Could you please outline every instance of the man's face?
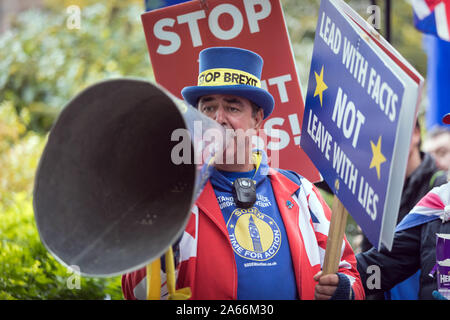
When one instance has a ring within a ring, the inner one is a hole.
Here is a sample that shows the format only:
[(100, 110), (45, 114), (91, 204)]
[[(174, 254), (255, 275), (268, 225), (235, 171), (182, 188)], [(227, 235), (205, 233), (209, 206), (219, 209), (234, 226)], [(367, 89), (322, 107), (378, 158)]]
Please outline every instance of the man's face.
[(439, 169), (446, 171), (450, 169), (450, 133), (443, 133), (426, 142), (425, 147), (424, 145), (424, 150), (430, 153), (434, 156), (437, 165)]
[(249, 129), (253, 129), (257, 130), (259, 129), (263, 119), (263, 112), (261, 108), (254, 116), (251, 102), (247, 99), (238, 96), (230, 95), (215, 94), (211, 95), (201, 97), (198, 104), (198, 110), (209, 117), (213, 119), (227, 129), (234, 129), (232, 130), (242, 129), (245, 131)]
[(234, 145), (228, 144), (228, 148), (225, 152), (223, 161), (227, 164), (240, 164), (249, 163), (251, 158), (252, 142), (251, 136), (256, 135), (261, 126), (263, 119), (263, 110), (259, 108), (256, 112), (253, 111), (252, 104), (248, 99), (232, 95), (215, 94), (201, 97), (198, 104), (198, 111), (213, 119), (221, 125), (227, 130), (232, 130), (234, 137)]

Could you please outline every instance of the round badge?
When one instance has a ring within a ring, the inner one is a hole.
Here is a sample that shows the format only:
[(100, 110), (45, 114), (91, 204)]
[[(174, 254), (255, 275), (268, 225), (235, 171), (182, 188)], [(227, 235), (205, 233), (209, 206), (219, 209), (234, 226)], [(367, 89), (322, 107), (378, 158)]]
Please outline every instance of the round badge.
[(256, 207), (247, 209), (237, 208), (232, 213), (227, 223), (227, 227), (230, 239), (234, 252), (241, 257), (247, 259), (257, 261), (265, 261), (275, 256), (279, 249), (281, 244), (281, 233), (279, 228), (275, 221), (269, 216), (259, 211)]

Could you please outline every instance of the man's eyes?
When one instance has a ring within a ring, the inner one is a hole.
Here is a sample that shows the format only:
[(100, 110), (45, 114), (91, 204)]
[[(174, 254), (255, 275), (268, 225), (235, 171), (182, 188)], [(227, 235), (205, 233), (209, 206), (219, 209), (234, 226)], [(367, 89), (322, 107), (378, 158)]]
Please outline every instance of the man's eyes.
[(203, 112), (212, 112), (214, 109), (214, 107), (210, 106), (203, 106), (202, 109)]
[[(240, 110), (240, 108), (238, 107), (231, 106), (227, 106), (225, 107), (226, 111), (233, 113), (241, 111)], [(212, 106), (203, 106), (202, 109), (203, 112), (214, 112), (216, 109), (216, 107)]]
[(226, 108), (228, 109), (228, 111), (233, 113), (236, 112), (240, 111), (240, 109), (236, 107), (230, 106)]

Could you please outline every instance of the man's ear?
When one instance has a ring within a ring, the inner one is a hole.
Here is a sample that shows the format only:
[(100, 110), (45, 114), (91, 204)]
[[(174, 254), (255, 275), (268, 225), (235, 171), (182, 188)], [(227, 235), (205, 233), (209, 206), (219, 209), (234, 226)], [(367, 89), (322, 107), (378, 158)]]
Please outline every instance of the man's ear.
[(264, 116), (264, 112), (262, 108), (259, 108), (255, 116), (255, 130), (259, 130), (262, 124)]

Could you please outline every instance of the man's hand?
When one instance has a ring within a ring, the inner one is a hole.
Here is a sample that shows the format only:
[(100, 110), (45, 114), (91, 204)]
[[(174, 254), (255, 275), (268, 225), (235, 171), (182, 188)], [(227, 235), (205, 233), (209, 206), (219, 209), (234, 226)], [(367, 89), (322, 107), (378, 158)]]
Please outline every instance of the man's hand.
[(339, 278), (337, 274), (332, 274), (322, 275), (322, 271), (320, 271), (312, 278), (316, 281), (318, 281), (318, 283), (315, 287), (315, 300), (328, 300), (332, 297), (336, 290), (339, 283)]

